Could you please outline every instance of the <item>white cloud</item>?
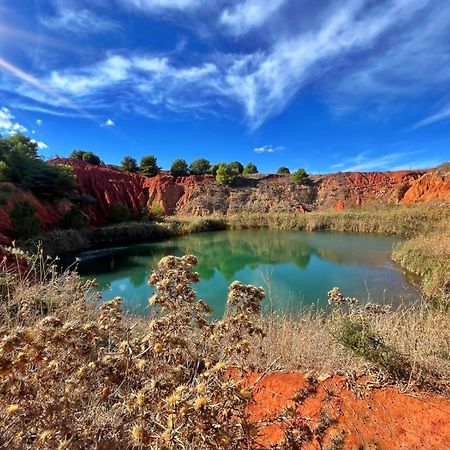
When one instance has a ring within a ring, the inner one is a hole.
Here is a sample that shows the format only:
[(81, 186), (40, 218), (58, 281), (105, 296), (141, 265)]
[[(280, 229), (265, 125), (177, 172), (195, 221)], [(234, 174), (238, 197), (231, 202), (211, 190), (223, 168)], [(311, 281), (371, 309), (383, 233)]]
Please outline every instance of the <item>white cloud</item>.
[(414, 161), (411, 157), (418, 154), (423, 153), (424, 150), (418, 150), (414, 151), (404, 151), (394, 152), (379, 156), (375, 156), (369, 151), (364, 151), (354, 156), (345, 159), (340, 163), (330, 166), (331, 169), (341, 168), (341, 172), (366, 171), (377, 171), (396, 170), (418, 168), (425, 168), (424, 164), (430, 163), (430, 161), (416, 160)]
[(40, 18), (40, 22), (48, 28), (54, 30), (67, 30), (73, 33), (89, 33), (105, 31), (110, 31), (119, 27), (116, 24), (107, 19), (102, 15), (96, 14), (90, 10), (80, 7), (80, 3), (72, 0), (53, 0), (54, 6), (56, 13), (52, 16), (45, 16)]
[(15, 116), (10, 112), (8, 108), (2, 107), (0, 110), (0, 134), (12, 135), (18, 133), (23, 133), (27, 132), (27, 128), (17, 122), (14, 121)]
[[(185, 49), (181, 52), (163, 52), (159, 54), (149, 54), (123, 50), (108, 51), (91, 64), (54, 70), (39, 80), (57, 94), (80, 107), (91, 110), (111, 107), (154, 117), (167, 113), (212, 114), (226, 114), (239, 106), (250, 128), (255, 129), (280, 112), (304, 89), (313, 83), (325, 98), (342, 108), (349, 102), (370, 98), (375, 101), (404, 94), (411, 98), (448, 81), (448, 65), (450, 54), (443, 39), (449, 28), (444, 25), (450, 11), (450, 3), (427, 0), (388, 0), (377, 2), (366, 0), (351, 0), (345, 3), (329, 0), (326, 8), (316, 8), (311, 15), (294, 26), (295, 17), (281, 17), (295, 10), (293, 2), (274, 0), (264, 3), (260, 0), (219, 0), (204, 14), (206, 0), (116, 0), (123, 4), (150, 12), (162, 10), (195, 10), (191, 17), (197, 21), (202, 14), (208, 17), (210, 36), (218, 31), (212, 28), (219, 20), (223, 27), (236, 35), (260, 26), (273, 26), (278, 32), (268, 33), (263, 43), (247, 41), (245, 48), (236, 45), (237, 53), (222, 53), (212, 50), (191, 54)], [(64, 105), (62, 100), (23, 84), (17, 90), (21, 95), (39, 101), (39, 108), (53, 106), (55, 114), (62, 114)], [(439, 118), (432, 116), (421, 126)], [(213, 9), (216, 14), (212, 21), (209, 12)], [(107, 4), (107, 0), (97, 0), (96, 4)], [(301, 19), (302, 8), (298, 7), (296, 12)]]
[(115, 125), (114, 121), (112, 119), (108, 118), (105, 122), (100, 125), (103, 127), (114, 127)]
[(41, 126), (43, 122), (42, 121), (41, 119), (37, 119), (36, 122), (37, 125), (40, 126)]
[(152, 13), (157, 12), (163, 10), (181, 10), (192, 9), (196, 8), (205, 3), (205, 0), (117, 0), (121, 3), (128, 7), (132, 6), (141, 10)]
[(38, 148), (41, 150), (47, 149), (48, 147), (48, 145), (41, 141), (32, 140), (31, 142), (35, 143), (36, 145), (37, 143)]
[(259, 27), (265, 23), (285, 2), (285, 0), (245, 0), (232, 7), (224, 10), (220, 17), (220, 22), (231, 34), (238, 35), (244, 34), (254, 28)]
[(450, 119), (450, 106), (447, 106), (436, 113), (429, 116), (425, 118), (413, 125), (412, 129), (418, 128), (432, 124), (439, 121), (448, 120)]
[(265, 145), (263, 146), (254, 148), (254, 152), (259, 153), (270, 153), (279, 152), (285, 150), (285, 147), (281, 146), (274, 147), (271, 145)]

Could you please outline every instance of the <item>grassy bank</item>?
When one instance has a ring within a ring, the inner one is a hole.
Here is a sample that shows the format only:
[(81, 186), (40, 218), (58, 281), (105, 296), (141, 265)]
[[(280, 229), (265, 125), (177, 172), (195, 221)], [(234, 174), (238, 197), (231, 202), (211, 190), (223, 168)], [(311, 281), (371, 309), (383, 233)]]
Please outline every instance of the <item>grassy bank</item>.
[(226, 220), (229, 227), (234, 229), (251, 228), (257, 229), (262, 228), (285, 230), (312, 231), (334, 231), (368, 233), (376, 233), (409, 237), (425, 234), (433, 231), (438, 232), (448, 231), (450, 219), (450, 209), (448, 204), (442, 204), (426, 205), (422, 204), (409, 206), (403, 205), (351, 209), (338, 212), (333, 210), (319, 211), (304, 214), (294, 213), (269, 213), (253, 214), (243, 213), (227, 216)]
[[(155, 239), (173, 235), (229, 228), (277, 228), (289, 230), (319, 230), (381, 232), (409, 237), (394, 252), (394, 258), (406, 268), (423, 276), (425, 293), (440, 301), (430, 303), (418, 298), (416, 304), (391, 310), (377, 305), (362, 305), (330, 285), (329, 310), (300, 310), (294, 315), (273, 314), (265, 318), (259, 315), (263, 294), (261, 289), (235, 282), (231, 285), (224, 319), (211, 322), (208, 305), (196, 298), (193, 285), (200, 280), (195, 272), (196, 257), (165, 257), (149, 280), (158, 290), (149, 305), (161, 305), (145, 318), (125, 317), (120, 308), (121, 299), (116, 299), (101, 306), (85, 302), (92, 283), (83, 282), (75, 272), (61, 273), (41, 257), (30, 257), (27, 270), (18, 255), (19, 269), (5, 259), (0, 265), (0, 448), (143, 448), (254, 449), (259, 427), (268, 423), (249, 423), (246, 411), (255, 386), (243, 387), (242, 378), (246, 371), (282, 370), (309, 373), (310, 389), (295, 393), (295, 404), (301, 404), (314, 390), (320, 379), (336, 373), (346, 375), (348, 385), (360, 391), (360, 376), (368, 387), (394, 385), (406, 392), (433, 392), (447, 397), (450, 391), (450, 309), (445, 305), (449, 276), (449, 210), (440, 206), (422, 206), (413, 208), (314, 213), (306, 215), (229, 216), (226, 222), (217, 218), (187, 219), (173, 218), (161, 224), (128, 224), (84, 232), (83, 240), (74, 232), (64, 232), (55, 242), (70, 242), (62, 250), (84, 245), (113, 245), (120, 239)], [(286, 440), (276, 448), (301, 448), (322, 435), (312, 425), (306, 435), (286, 433)], [(273, 422), (282, 421), (287, 429), (298, 430), (298, 417), (291, 419), (283, 412)], [(236, 376), (229, 379), (230, 368)]]

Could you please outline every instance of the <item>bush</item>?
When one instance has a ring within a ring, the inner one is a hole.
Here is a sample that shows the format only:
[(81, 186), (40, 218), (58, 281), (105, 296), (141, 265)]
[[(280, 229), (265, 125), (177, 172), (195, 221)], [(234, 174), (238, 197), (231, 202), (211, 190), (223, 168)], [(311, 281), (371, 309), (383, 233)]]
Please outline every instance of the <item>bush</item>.
[(159, 221), (163, 219), (165, 215), (165, 211), (163, 207), (156, 203), (153, 203), (148, 210), (148, 217), (150, 221)]
[(156, 157), (152, 155), (147, 155), (149, 156), (144, 156), (141, 160), (140, 164), (139, 169), (142, 175), (149, 177), (151, 177), (155, 176), (159, 173), (161, 169), (160, 168), (157, 164), (157, 159)]
[(210, 162), (206, 159), (202, 158), (200, 158), (193, 161), (190, 166), (190, 173), (194, 175), (202, 175), (207, 174), (211, 166)]
[(237, 172), (228, 164), (224, 163), (220, 163), (216, 174), (216, 180), (218, 184), (223, 185), (229, 186), (233, 184), (237, 178), (238, 176), (238, 172)]
[(239, 174), (242, 174), (244, 170), (244, 166), (238, 161), (234, 161), (229, 164), (230, 168), (235, 172)]
[(291, 176), (291, 180), (295, 183), (300, 184), (309, 184), (311, 181), (305, 169), (301, 168), (295, 171)]
[(99, 156), (98, 156), (92, 152), (88, 151), (80, 150), (73, 150), (69, 158), (82, 160), (84, 161), (94, 165), (100, 165), (101, 163)]
[(122, 159), (121, 164), (121, 168), (124, 172), (125, 171), (134, 173), (138, 171), (138, 167), (136, 159), (129, 156), (126, 156)]
[(50, 165), (38, 157), (37, 152), (37, 144), (27, 137), (20, 135), (15, 135), (8, 138), (0, 138), (0, 179), (3, 181), (8, 181), (18, 185), (25, 189), (31, 190), (36, 195), (42, 197), (63, 197), (72, 193), (76, 186), (76, 182), (71, 168), (66, 166), (56, 165)]
[(81, 208), (77, 205), (73, 205), (64, 215), (61, 220), (61, 229), (81, 229), (85, 227), (89, 222), (88, 217), (82, 212)]
[(132, 213), (128, 207), (122, 202), (117, 202), (116, 204), (111, 207), (109, 218), (109, 222), (113, 223), (117, 223), (124, 222), (131, 220), (132, 216)]
[(171, 174), (174, 178), (189, 175), (189, 168), (187, 162), (183, 159), (176, 159), (172, 164), (170, 170)]
[(282, 166), (278, 168), (277, 173), (278, 174), (290, 174), (290, 172), (289, 168), (285, 167), (286, 166)]
[(41, 233), (42, 229), (42, 221), (36, 216), (36, 211), (32, 204), (27, 201), (19, 201), (15, 203), (10, 212), (10, 216), (12, 224), (12, 233), (15, 238), (24, 239), (30, 238)]
[(219, 164), (215, 164), (211, 165), (208, 171), (208, 173), (214, 176), (215, 177), (216, 177), (218, 168), (219, 168)]
[(247, 164), (244, 169), (243, 172), (244, 175), (250, 174), (254, 174), (258, 173), (258, 170), (255, 164), (250, 162), (250, 163)]

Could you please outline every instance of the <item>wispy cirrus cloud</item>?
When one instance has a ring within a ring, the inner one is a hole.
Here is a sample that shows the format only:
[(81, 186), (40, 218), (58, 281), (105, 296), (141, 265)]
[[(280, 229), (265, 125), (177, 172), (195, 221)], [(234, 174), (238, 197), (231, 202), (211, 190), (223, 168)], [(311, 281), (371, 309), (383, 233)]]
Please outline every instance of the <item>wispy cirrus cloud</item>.
[(420, 157), (426, 150), (400, 151), (392, 152), (380, 155), (379, 152), (365, 150), (353, 156), (345, 158), (338, 163), (329, 166), (331, 170), (339, 170), (340, 172), (367, 171), (383, 171), (396, 170), (419, 169), (425, 169), (437, 166), (441, 161), (434, 159)]
[(149, 13), (158, 12), (166, 10), (183, 10), (196, 8), (200, 6), (205, 3), (205, 0), (116, 0), (121, 4), (127, 7), (133, 7)]
[(53, 15), (40, 16), (40, 22), (46, 27), (53, 30), (65, 30), (74, 33), (91, 33), (96, 32), (111, 31), (119, 28), (118, 24), (104, 17), (103, 15), (97, 14), (86, 8), (80, 7), (80, 3), (72, 0), (53, 0), (53, 5), (55, 12)]
[(220, 20), (220, 24), (224, 26), (227, 31), (235, 35), (241, 35), (246, 33), (252, 29), (262, 25), (284, 4), (286, 0), (273, 0), (269, 1), (263, 0), (244, 0), (231, 7), (226, 9), (221, 13)]
[(426, 117), (413, 125), (412, 129), (420, 128), (438, 122), (446, 120), (450, 120), (450, 105), (446, 107), (445, 107), (437, 112)]
[[(450, 14), (450, 3), (441, 1), (421, 0), (384, 0), (377, 2), (366, 0), (352, 0), (343, 4), (335, 0), (327, 0), (327, 8), (314, 8), (306, 21), (301, 7), (291, 0), (274, 0), (270, 3), (259, 0), (221, 0), (204, 8), (205, 0), (116, 0), (120, 6), (145, 12), (170, 11), (188, 11), (193, 20), (201, 20), (202, 9), (208, 10), (203, 26), (214, 36), (226, 39), (232, 34), (232, 43), (239, 42), (239, 46), (221, 46), (220, 50), (208, 49), (202, 53), (183, 51), (182, 57), (175, 52), (115, 49), (101, 51), (84, 63), (67, 63), (42, 72), (37, 78), (59, 95), (90, 111), (114, 107), (118, 110), (154, 116), (166, 113), (212, 114), (235, 115), (237, 110), (252, 131), (281, 112), (310, 85), (314, 84), (324, 100), (336, 109), (346, 110), (349, 105), (363, 101), (384, 102), (401, 97), (412, 98), (434, 89), (443, 89), (449, 77), (445, 69), (450, 61), (449, 31), (444, 19)], [(53, 108), (56, 115), (62, 112), (62, 100), (28, 86), (15, 86), (16, 92), (36, 102), (34, 108)], [(252, 45), (245, 41), (247, 32), (267, 24), (278, 30)], [(69, 0), (52, 0), (64, 6), (73, 5)], [(93, 12), (80, 0), (80, 11)], [(289, 22), (288, 14), (295, 14), (289, 27), (282, 25)], [(421, 126), (428, 124), (427, 120), (441, 120), (431, 115)], [(97, 0), (96, 5), (107, 5), (106, 0)], [(294, 21), (302, 22), (295, 28)], [(90, 17), (82, 23), (89, 24)]]

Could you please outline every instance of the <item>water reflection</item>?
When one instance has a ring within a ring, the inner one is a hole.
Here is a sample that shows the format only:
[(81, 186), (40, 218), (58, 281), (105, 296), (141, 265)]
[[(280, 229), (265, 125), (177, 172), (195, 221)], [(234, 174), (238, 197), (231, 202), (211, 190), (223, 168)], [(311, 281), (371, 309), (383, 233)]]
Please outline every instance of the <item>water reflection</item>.
[(119, 294), (125, 298), (127, 307), (141, 314), (146, 313), (146, 301), (152, 292), (146, 281), (150, 272), (160, 258), (169, 254), (180, 255), (191, 253), (198, 256), (200, 263), (197, 269), (202, 280), (197, 289), (198, 294), (214, 307), (218, 316), (222, 313), (229, 283), (235, 279), (263, 286), (269, 277), (273, 296), (272, 301), (277, 309), (294, 309), (300, 303), (326, 302), (326, 292), (333, 286), (338, 285), (346, 295), (379, 301), (392, 301), (401, 298), (407, 300), (418, 293), (405, 277), (390, 261), (389, 256), (396, 239), (389, 237), (332, 233), (316, 233), (243, 230), (197, 234), (153, 243), (82, 253), (79, 269), (83, 275), (95, 277), (107, 299)]

